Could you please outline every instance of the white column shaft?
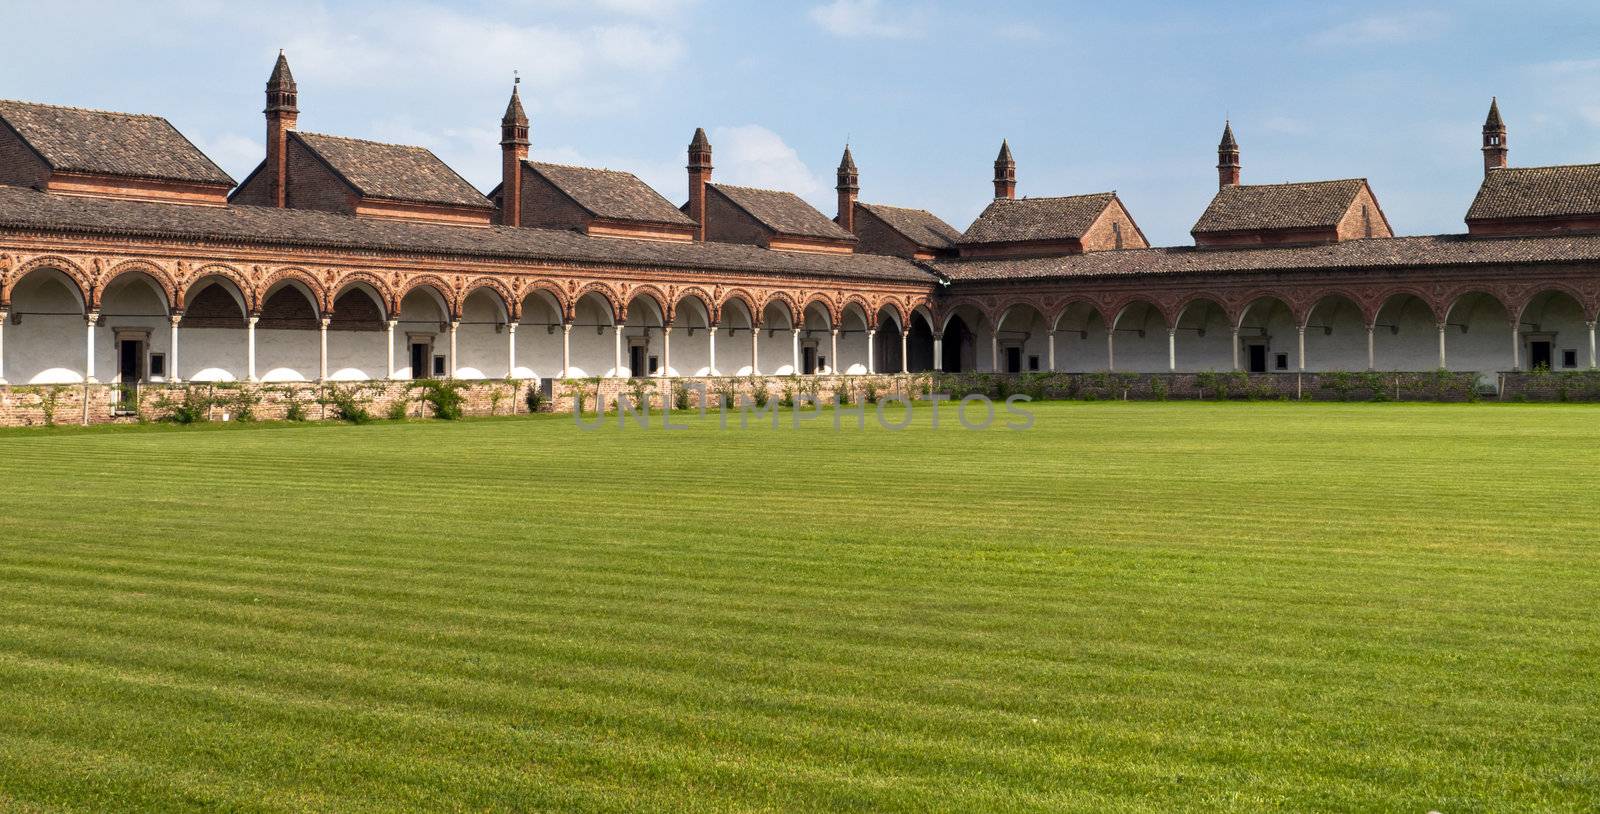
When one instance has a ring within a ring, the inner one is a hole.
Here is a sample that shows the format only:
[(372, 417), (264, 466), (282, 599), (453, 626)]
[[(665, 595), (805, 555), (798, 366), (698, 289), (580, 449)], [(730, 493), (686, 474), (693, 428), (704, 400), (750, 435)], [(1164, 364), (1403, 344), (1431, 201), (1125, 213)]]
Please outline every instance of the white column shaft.
[(659, 375), (663, 377), (670, 377), (670, 342), (671, 326), (669, 325), (663, 327), (663, 348), (662, 363)]
[(4, 327), (9, 315), (7, 310), (0, 309), (0, 385), (6, 384), (4, 373)]
[(570, 366), (570, 339), (572, 324), (568, 322), (562, 325), (563, 332), (562, 359), (561, 377), (565, 378), (569, 377)]
[(86, 324), (86, 341), (85, 382), (96, 382), (95, 373), (95, 361), (94, 357), (95, 345), (94, 339), (95, 331), (95, 324), (99, 316), (98, 312), (92, 312), (87, 315)]
[(1000, 372), (998, 338), (997, 331), (991, 331), (991, 370), (995, 372)]
[(1169, 329), (1169, 372), (1175, 372), (1176, 368), (1176, 329)]
[(800, 339), (801, 329), (797, 327), (792, 329), (792, 357), (793, 373), (797, 375), (801, 373), (800, 356)]
[(909, 329), (901, 331), (901, 373), (909, 373), (909, 368), (908, 347)]
[(934, 336), (933, 345), (933, 351), (934, 355), (933, 362), (933, 369), (937, 372), (942, 372), (943, 368), (943, 339), (942, 334)]
[(875, 358), (874, 347), (875, 329), (869, 329), (867, 332), (867, 372), (870, 374), (875, 373)]
[(623, 363), (623, 351), (624, 333), (625, 325), (621, 323), (614, 323), (614, 363), (612, 377), (622, 377)]
[(385, 379), (393, 379), (395, 374), (395, 329), (397, 325), (397, 320), (387, 320), (386, 327), (386, 343), (387, 347), (386, 356), (386, 368)]
[(170, 321), (169, 355), (168, 368), (168, 380), (177, 384), (182, 381), (180, 372), (179, 359), (179, 324), (182, 318), (174, 315)]
[(1366, 330), (1367, 338), (1367, 369), (1370, 371), (1376, 369), (1375, 360), (1375, 326), (1369, 325)]
[(712, 376), (719, 375), (716, 360), (716, 336), (719, 329), (715, 324), (708, 327), (708, 374)]
[(1446, 323), (1438, 323), (1438, 365), (1440, 369), (1447, 369), (1446, 344)]
[(829, 362), (829, 372), (831, 373), (837, 370), (838, 360), (838, 348), (839, 330), (835, 327), (831, 332), (831, 344)]
[[(1589, 344), (1589, 366), (1592, 370), (1597, 367), (1596, 322), (1587, 322)], [(3, 369), (0, 369), (0, 381), (3, 381)]]
[(752, 324), (751, 332), (750, 353), (750, 363), (752, 375), (759, 375), (759, 340), (760, 328)]
[(329, 319), (325, 317), (319, 321), (319, 370), (318, 381), (327, 380), (328, 356), (328, 333)]
[(1307, 369), (1306, 358), (1306, 349), (1305, 336), (1306, 330), (1304, 326), (1297, 327), (1298, 337), (1298, 370), (1303, 372)]
[(1048, 334), (1048, 369), (1052, 372), (1056, 372), (1056, 332), (1051, 330)]
[(507, 322), (508, 343), (507, 347), (508, 357), (508, 362), (506, 378), (515, 378), (516, 362), (516, 334), (518, 323), (514, 322)]
[(252, 316), (247, 319), (247, 379), (251, 382), (258, 382), (256, 367), (256, 327), (259, 317)]
[(1238, 329), (1232, 330), (1232, 369), (1236, 371), (1240, 369), (1240, 342)]
[(1512, 371), (1520, 370), (1520, 324), (1513, 323), (1511, 331), (1512, 349)]
[(1114, 338), (1115, 334), (1113, 329), (1107, 328), (1107, 353), (1108, 371), (1115, 371), (1115, 366)]

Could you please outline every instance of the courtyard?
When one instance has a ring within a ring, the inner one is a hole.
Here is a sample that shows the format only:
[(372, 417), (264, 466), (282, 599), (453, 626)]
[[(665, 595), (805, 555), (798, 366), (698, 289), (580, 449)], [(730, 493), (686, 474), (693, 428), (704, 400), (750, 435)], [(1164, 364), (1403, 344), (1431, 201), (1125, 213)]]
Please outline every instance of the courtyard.
[(10, 811), (221, 810), (1173, 811), (1178, 810), (1580, 811), (1600, 803), (1600, 588), (1599, 413), (1585, 405), (1152, 403), (1035, 403), (1032, 430), (965, 432), (954, 422), (836, 432), (826, 419), (795, 428), (720, 431), (715, 420), (688, 419), (687, 431), (578, 430), (569, 416), (337, 425), (274, 424), (0, 430), (0, 807)]

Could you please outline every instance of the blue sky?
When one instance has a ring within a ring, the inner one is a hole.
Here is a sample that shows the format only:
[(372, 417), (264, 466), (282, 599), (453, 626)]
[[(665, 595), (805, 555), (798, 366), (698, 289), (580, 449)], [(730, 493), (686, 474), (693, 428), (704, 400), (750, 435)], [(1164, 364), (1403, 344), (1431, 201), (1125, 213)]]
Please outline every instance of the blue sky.
[(928, 208), (963, 229), (989, 200), (992, 162), (1002, 136), (1010, 139), (1019, 165), (1019, 194), (1041, 196), (1117, 190), (1154, 244), (1181, 245), (1215, 188), (1215, 147), (1225, 115), (1233, 119), (1248, 183), (1367, 176), (1398, 234), (1456, 232), (1481, 175), (1479, 130), (1491, 95), (1498, 95), (1509, 127), (1512, 165), (1600, 162), (1600, 10), (1592, 2), (1502, 3), (956, 3), (909, 0), (728, 1), (708, 0), (499, 0), (495, 2), (180, 2), (163, 5), (57, 2), (8, 4), (6, 16), (49, 35), (10, 43), (0, 61), (0, 97), (165, 115), (237, 178), (243, 178), (262, 155), (262, 87), (278, 48), (286, 48), (300, 87), (301, 129), (428, 146), (485, 191), (498, 181), (497, 125), (515, 68), (522, 73), (536, 159), (632, 170), (676, 202), (684, 198), (684, 149), (696, 125), (711, 133), (718, 180), (791, 189), (833, 214), (833, 171), (847, 136), (861, 171), (863, 200)]

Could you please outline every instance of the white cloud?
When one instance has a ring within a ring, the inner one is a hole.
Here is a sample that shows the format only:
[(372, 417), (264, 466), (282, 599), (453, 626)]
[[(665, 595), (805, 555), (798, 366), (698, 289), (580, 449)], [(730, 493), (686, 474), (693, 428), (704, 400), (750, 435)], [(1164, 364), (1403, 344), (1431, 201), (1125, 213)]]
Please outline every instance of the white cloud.
[(1414, 11), (1369, 16), (1338, 25), (1318, 33), (1311, 38), (1314, 44), (1324, 46), (1351, 46), (1396, 44), (1435, 38), (1449, 23), (1449, 18), (1442, 13), (1434, 11)]
[(889, 38), (895, 39), (919, 37), (925, 32), (916, 15), (904, 10), (892, 13), (883, 8), (879, 0), (835, 0), (827, 4), (813, 7), (809, 13), (810, 19), (825, 30), (837, 36), (848, 37)]
[(759, 125), (750, 125), (714, 128), (710, 136), (714, 149), (717, 178), (730, 183), (789, 191), (805, 197), (823, 188), (823, 183), (801, 160), (796, 151), (774, 132)]

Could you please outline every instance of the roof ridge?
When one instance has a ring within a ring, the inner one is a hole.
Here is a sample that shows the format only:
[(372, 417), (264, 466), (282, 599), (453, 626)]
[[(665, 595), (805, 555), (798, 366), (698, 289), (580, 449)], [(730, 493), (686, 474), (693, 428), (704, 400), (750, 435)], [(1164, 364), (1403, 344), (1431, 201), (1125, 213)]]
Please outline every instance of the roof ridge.
[(613, 169), (604, 167), (593, 167), (571, 164), (566, 164), (557, 162), (537, 161), (533, 159), (524, 159), (525, 162), (536, 167), (542, 166), (598, 172), (603, 172), (628, 175), (633, 176), (634, 173), (624, 170)]
[(291, 132), (303, 136), (309, 136), (369, 144), (373, 145), (425, 151), (431, 154), (432, 150), (427, 147), (419, 145), (409, 145), (331, 134), (297, 130)]
[(1042, 196), (1025, 196), (1013, 199), (1007, 198), (997, 198), (994, 202), (1008, 202), (1065, 200), (1103, 196), (1116, 196), (1117, 192), (1113, 190), (1099, 192), (1064, 195)]
[(137, 113), (66, 105), (62, 105), (13, 99), (0, 99), (0, 104), (12, 103), (35, 107), (108, 115), (112, 115), (163, 121), (167, 121), (166, 117), (155, 114)]
[(1502, 170), (1527, 170), (1550, 169), (1577, 168), (1589, 168), (1600, 167), (1600, 162), (1592, 162), (1590, 163), (1579, 163), (1557, 164), (1532, 166), (1510, 167), (1495, 167), (1490, 172)]
[(728, 189), (745, 190), (760, 192), (767, 192), (790, 195), (800, 197), (798, 194), (790, 191), (722, 183), (712, 183), (711, 186)]
[(1364, 176), (1338, 179), (1327, 179), (1312, 181), (1294, 181), (1259, 184), (1249, 184), (1229, 185), (1233, 189), (1263, 187), (1302, 186), (1356, 182), (1369, 182)]
[(906, 211), (918, 212), (930, 215), (935, 217), (939, 217), (930, 210), (922, 208), (901, 206), (889, 204), (862, 202), (857, 201), (858, 204), (871, 208), (873, 207)]

